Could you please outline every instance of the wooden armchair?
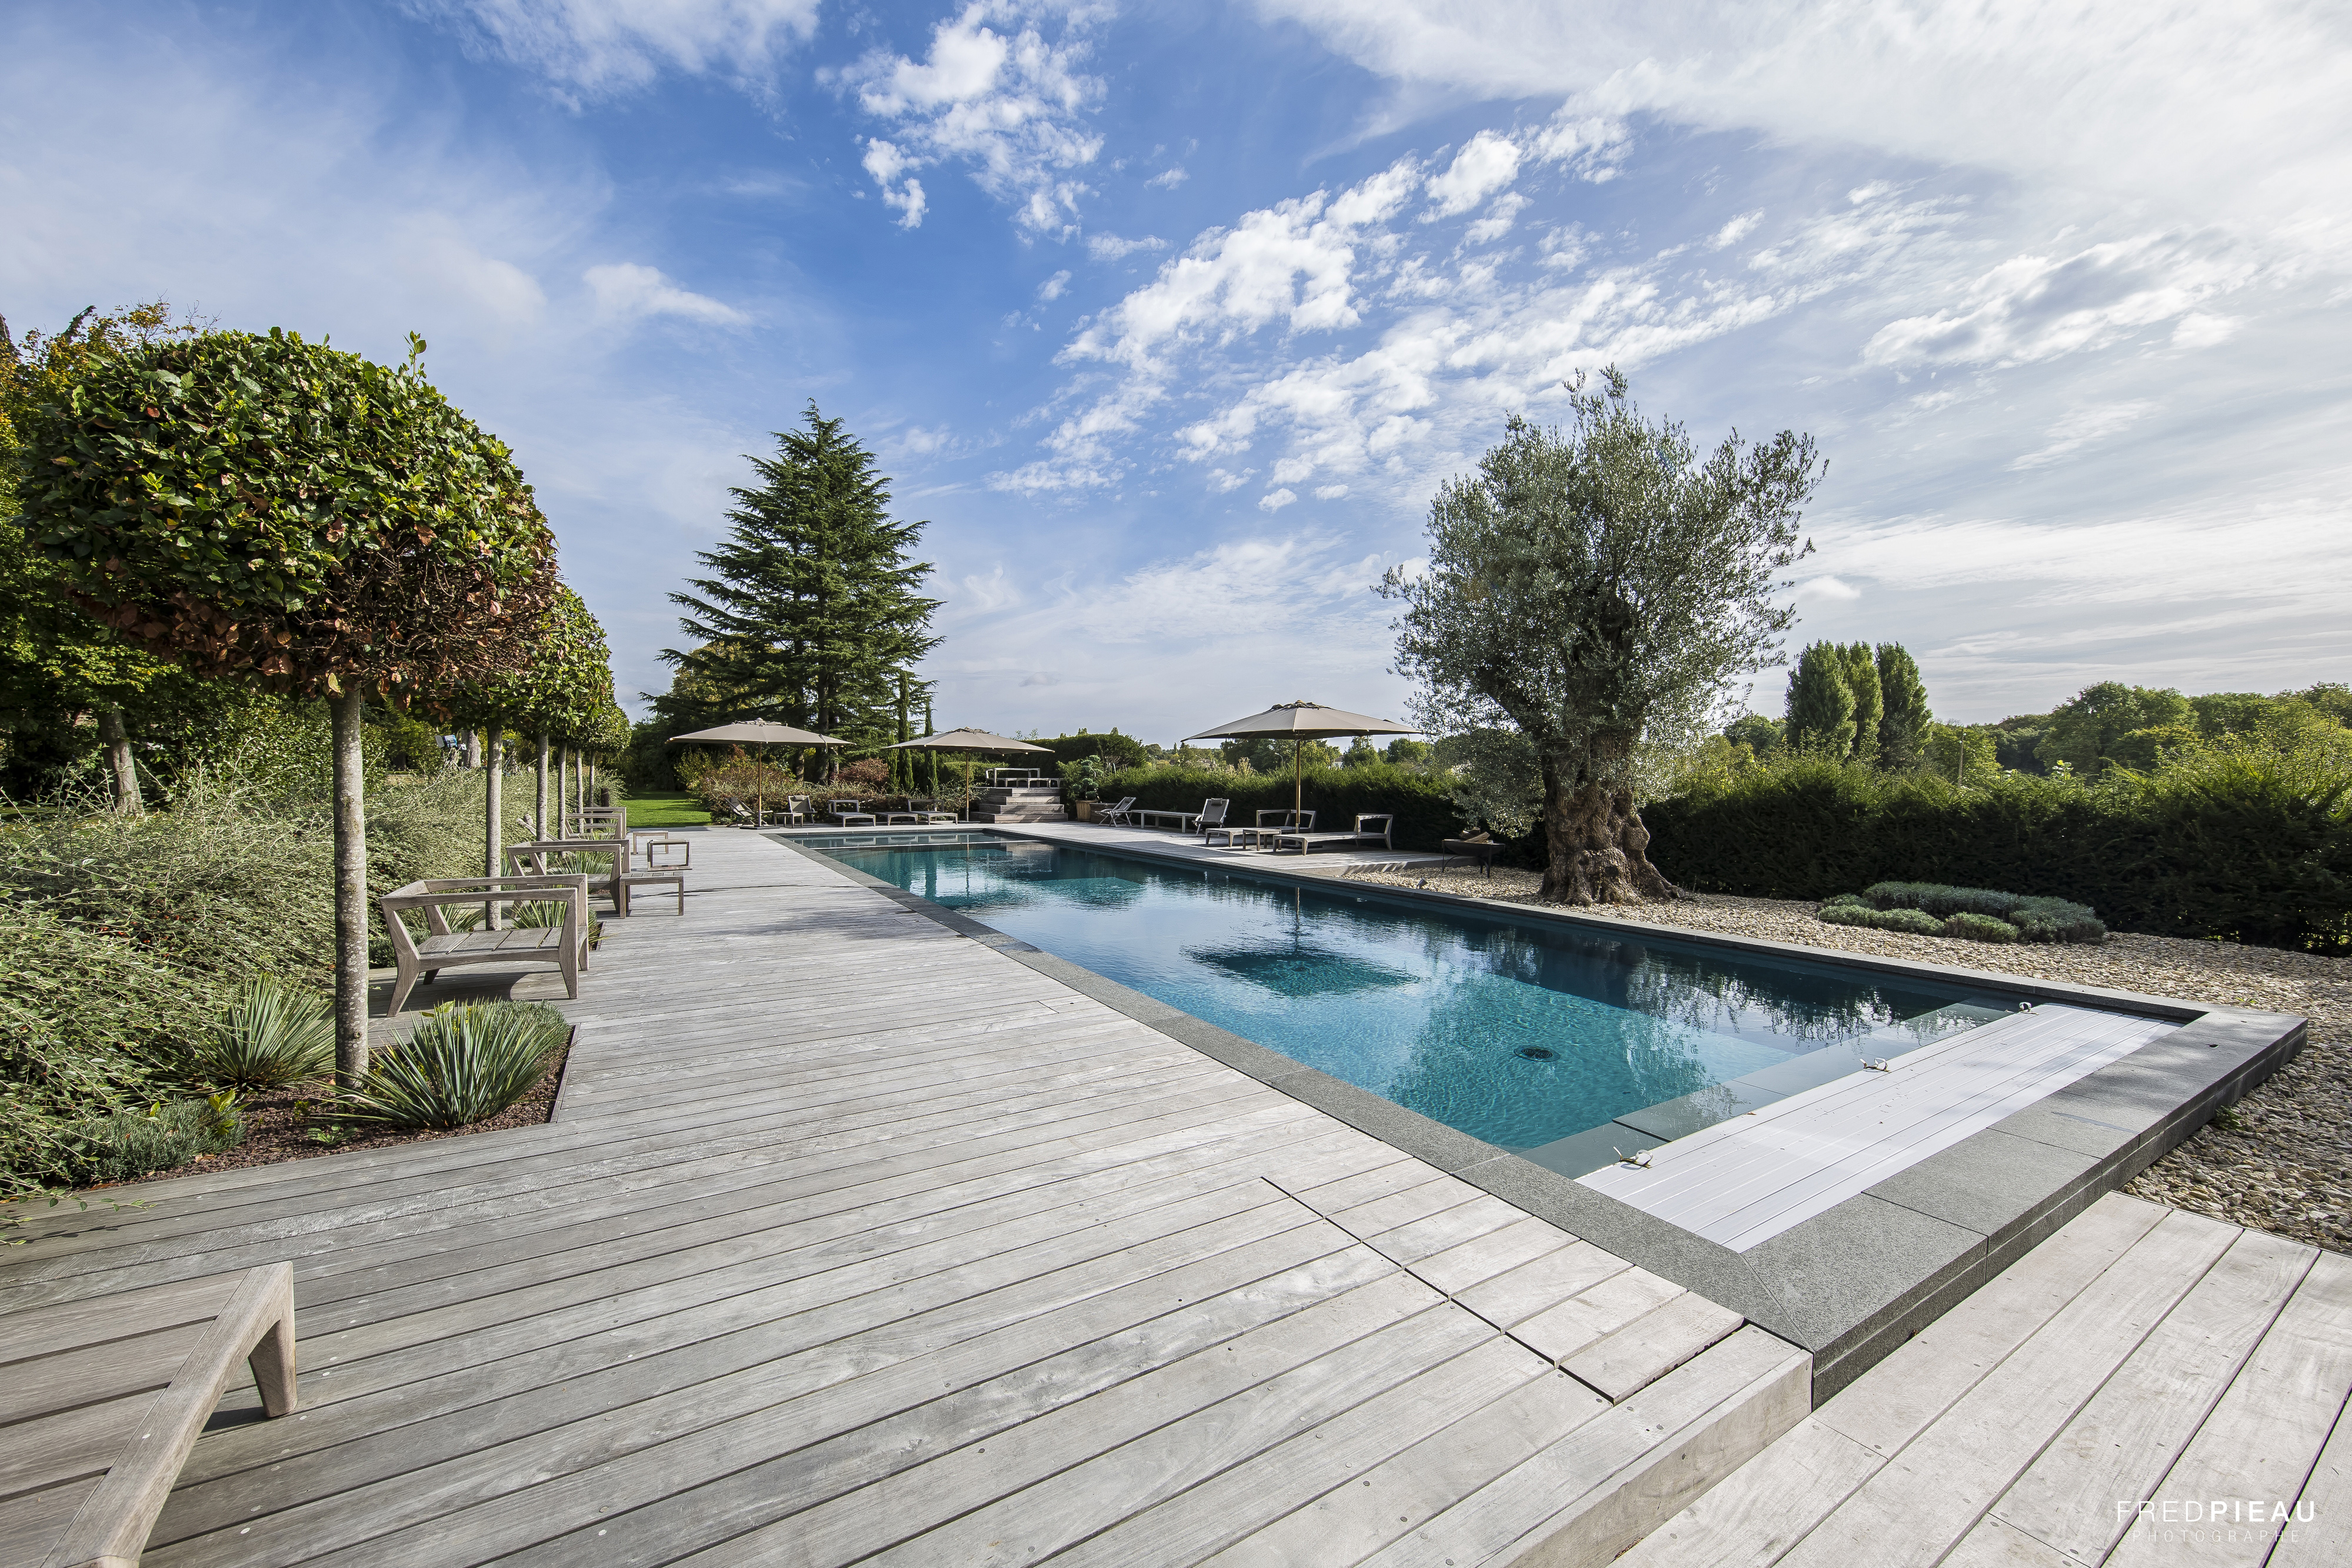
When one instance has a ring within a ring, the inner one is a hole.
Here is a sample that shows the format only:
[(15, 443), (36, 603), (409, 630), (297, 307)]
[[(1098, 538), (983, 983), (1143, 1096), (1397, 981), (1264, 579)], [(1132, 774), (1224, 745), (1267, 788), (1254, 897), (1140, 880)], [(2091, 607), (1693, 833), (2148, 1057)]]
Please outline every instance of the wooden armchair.
[[(578, 974), (588, 966), (588, 877), (583, 873), (422, 880), (383, 895), (380, 901), (395, 962), (395, 979), (388, 1011), (396, 1016), (419, 979), (430, 979), (443, 968), (467, 965), (553, 965), (562, 973), (568, 999), (578, 998)], [(480, 904), (489, 902), (562, 903), (566, 908), (562, 925), (457, 933), (451, 928), (443, 911), (450, 905)], [(427, 929), (421, 943), (402, 917), (407, 912), (421, 912)]]

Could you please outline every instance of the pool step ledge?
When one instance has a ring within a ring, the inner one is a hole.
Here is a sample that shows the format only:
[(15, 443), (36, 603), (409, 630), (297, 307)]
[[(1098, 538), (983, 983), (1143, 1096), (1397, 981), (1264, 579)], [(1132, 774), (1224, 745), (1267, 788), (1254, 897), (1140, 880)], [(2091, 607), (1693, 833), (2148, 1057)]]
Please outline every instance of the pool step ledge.
[[(1750, 1324), (1603, 1411), (1448, 1511), (1455, 1519), (1433, 1521), (1423, 1548), (1442, 1538), (1459, 1543), (1465, 1531), (1496, 1544), (1482, 1563), (1490, 1568), (1599, 1568), (1614, 1561), (1801, 1422), (1810, 1412), (1811, 1355)], [(1414, 1555), (1419, 1531), (1367, 1562), (1386, 1568), (1430, 1561)]]

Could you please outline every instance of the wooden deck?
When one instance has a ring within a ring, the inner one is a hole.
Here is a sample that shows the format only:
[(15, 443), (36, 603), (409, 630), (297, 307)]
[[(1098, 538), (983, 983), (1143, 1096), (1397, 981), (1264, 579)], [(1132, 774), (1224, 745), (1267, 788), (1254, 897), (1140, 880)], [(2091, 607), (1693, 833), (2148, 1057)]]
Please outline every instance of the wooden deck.
[(0, 1265), (0, 1312), (289, 1259), (299, 1312), (301, 1411), (265, 1424), (248, 1390), (197, 1443), (149, 1544), (152, 1565), (759, 1563), (1604, 1563), (1804, 1415), (1810, 1358), (1727, 1312), (772, 843), (725, 830), (698, 835), (687, 912), (614, 920), (570, 1013), (582, 1026), (554, 1124), (132, 1188), (149, 1207), (45, 1218)]
[(1865, 1375), (1621, 1561), (1625, 1568), (1764, 1568), (1768, 1565), (2066, 1568), (2180, 1563), (2331, 1568), (2352, 1560), (2352, 1259), (2113, 1194)]
[(1745, 1251), (2044, 1098), (2177, 1028), (2170, 1022), (2047, 1003), (1892, 1058), (1885, 1071), (1853, 1073), (1648, 1150), (1646, 1166), (1614, 1164), (1580, 1177), (1589, 1186), (1737, 1251)]

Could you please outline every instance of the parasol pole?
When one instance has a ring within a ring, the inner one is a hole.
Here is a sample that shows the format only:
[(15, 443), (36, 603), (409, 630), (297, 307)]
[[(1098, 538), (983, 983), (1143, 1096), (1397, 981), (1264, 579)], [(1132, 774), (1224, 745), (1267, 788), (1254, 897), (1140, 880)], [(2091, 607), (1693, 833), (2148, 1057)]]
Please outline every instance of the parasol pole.
[(1294, 738), (1294, 780), (1295, 784), (1293, 826), (1299, 826), (1303, 816), (1303, 739)]

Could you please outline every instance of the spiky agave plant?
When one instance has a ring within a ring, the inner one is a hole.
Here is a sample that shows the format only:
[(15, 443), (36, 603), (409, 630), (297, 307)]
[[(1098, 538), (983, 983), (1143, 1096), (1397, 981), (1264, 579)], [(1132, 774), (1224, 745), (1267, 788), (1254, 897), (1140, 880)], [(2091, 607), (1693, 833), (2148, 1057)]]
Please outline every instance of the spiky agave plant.
[(266, 1090), (332, 1073), (335, 1063), (335, 1033), (329, 998), (274, 976), (261, 976), (237, 987), (218, 1026), (198, 1052), (199, 1070), (214, 1082), (241, 1090)]
[(510, 1106), (536, 1085), (550, 1057), (564, 1043), (570, 1026), (556, 1010), (541, 1003), (444, 1004), (424, 1016), (406, 1040), (378, 1053), (360, 1091), (345, 1097), (341, 1114), (347, 1122), (410, 1128), (456, 1128), (486, 1120)]

